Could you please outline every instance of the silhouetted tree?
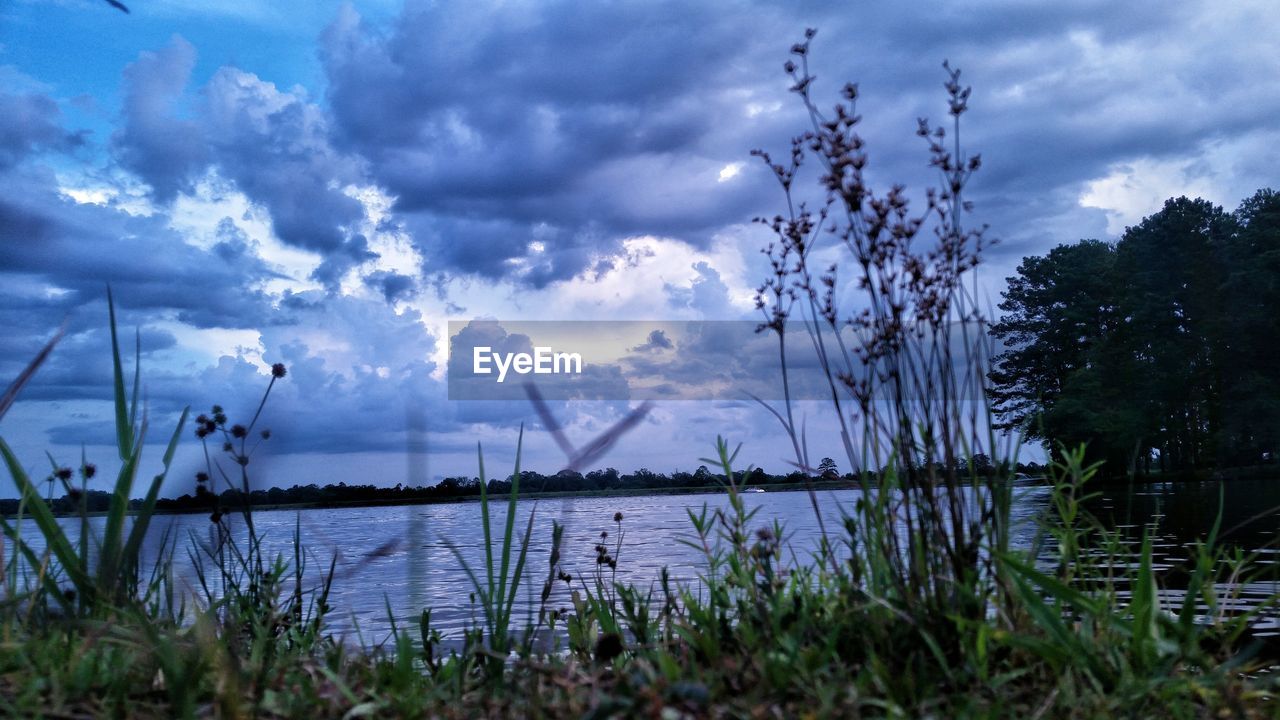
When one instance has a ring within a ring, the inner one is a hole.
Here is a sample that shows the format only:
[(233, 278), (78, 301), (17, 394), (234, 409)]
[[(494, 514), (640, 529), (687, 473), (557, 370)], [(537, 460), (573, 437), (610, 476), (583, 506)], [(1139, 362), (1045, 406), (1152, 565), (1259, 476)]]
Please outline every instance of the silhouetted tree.
[(1088, 443), (1092, 457), (1106, 460), (1111, 473), (1147, 470), (1153, 460), (1166, 470), (1255, 462), (1277, 446), (1280, 423), (1280, 365), (1271, 356), (1280, 343), (1280, 285), (1280, 198), (1266, 189), (1245, 202), (1233, 215), (1204, 200), (1170, 199), (1160, 211), (1129, 228), (1114, 246), (1093, 239), (1056, 247), (1044, 256), (1025, 258), (1003, 294), (1002, 319), (991, 331), (1005, 348), (994, 358), (990, 394), (1000, 427), (1018, 429), (1048, 445)]
[(825, 457), (821, 459), (817, 468), (819, 476), (826, 478), (838, 477), (838, 468), (836, 462), (831, 458)]

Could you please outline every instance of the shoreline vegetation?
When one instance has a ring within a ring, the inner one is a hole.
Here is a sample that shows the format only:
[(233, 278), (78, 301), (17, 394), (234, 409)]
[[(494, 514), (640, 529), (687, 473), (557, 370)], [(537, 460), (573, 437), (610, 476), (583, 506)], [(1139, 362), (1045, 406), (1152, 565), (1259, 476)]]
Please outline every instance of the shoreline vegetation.
[[(390, 488), (372, 485), (316, 484), (252, 491), (247, 504), (238, 489), (221, 492), (217, 503), (230, 508), (247, 505), (256, 511), (270, 511), (373, 507), (391, 507), (480, 502), (479, 478), (464, 479), (448, 492), (439, 492), (440, 486)], [(723, 479), (709, 474), (702, 484), (669, 484), (687, 473), (649, 474), (658, 484), (605, 487), (572, 487), (565, 489), (531, 489), (520, 492), (521, 500), (658, 496), (726, 493), (728, 488)], [(1280, 478), (1280, 464), (1265, 464), (1216, 470), (1188, 470), (1161, 472), (1119, 478), (1095, 477), (1091, 487), (1212, 482)], [(862, 477), (847, 473), (837, 478), (811, 478), (800, 474), (752, 476), (739, 472), (734, 483), (742, 490), (757, 488), (770, 493), (851, 490), (862, 489)], [(81, 504), (78, 496), (67, 495), (46, 499), (55, 517), (79, 516), (100, 517), (109, 513), (110, 492), (90, 490), (84, 493), (85, 502)], [(153, 515), (205, 514), (212, 510), (211, 499), (185, 495), (175, 498), (158, 498), (154, 504)], [(1013, 478), (1017, 484), (1049, 486), (1048, 468), (1038, 464), (1020, 464)], [(0, 499), (0, 517), (13, 518), (19, 513), (21, 499)], [(525, 488), (541, 488), (547, 476), (526, 471), (520, 482)], [(510, 492), (510, 482), (490, 480), (486, 492), (499, 495)], [(142, 506), (143, 499), (130, 499), (127, 513), (136, 514)], [(988, 475), (997, 475), (993, 467)]]
[[(790, 322), (855, 328), (856, 343), (829, 345), (811, 335), (830, 386), (846, 467), (854, 469), (860, 495), (836, 522), (826, 524), (814, 489), (807, 488), (821, 538), (813, 555), (796, 558), (784, 549), (785, 528), (743, 500), (741, 447), (718, 435), (705, 465), (729, 503), (688, 510), (689, 546), (700, 553), (700, 580), (678, 584), (665, 570), (648, 585), (618, 583), (616, 570), (628, 562), (626, 510), (615, 512), (587, 572), (570, 572), (563, 526), (532, 512), (517, 526), (516, 504), (530, 489), (521, 470), (522, 426), (511, 472), (491, 488), (485, 454), (477, 445), (477, 520), (483, 535), (483, 558), (473, 562), (453, 548), (470, 584), (456, 590), (474, 618), (459, 638), (443, 638), (427, 607), (398, 612), (386, 596), (391, 632), (352, 647), (333, 637), (327, 622), (337, 559), (318, 558), (302, 546), (299, 526), (290, 553), (265, 552), (251, 505), (226, 502), (211, 487), (233, 487), (245, 500), (270, 389), (289, 375), (278, 363), (257, 406), (181, 416), (132, 521), (126, 523), (148, 418), (139, 406), (140, 370), (127, 384), (109, 292), (113, 403), (120, 473), (109, 481), (82, 457), (77, 469), (49, 457), (54, 482), (79, 504), (74, 531), (58, 522), (41, 483), (1, 439), (0, 454), (22, 497), (16, 519), (0, 519), (0, 715), (36, 718), (662, 718), (1259, 718), (1276, 716), (1280, 663), (1249, 631), (1250, 623), (1277, 598), (1254, 604), (1242, 595), (1259, 571), (1251, 553), (1220, 543), (1218, 525), (1178, 549), (1180, 559), (1154, 559), (1152, 530), (1126, 536), (1092, 518), (1083, 505), (1101, 468), (1085, 446), (1055, 447), (1044, 474), (1051, 489), (1031, 550), (1010, 547), (1011, 464), (1019, 443), (987, 430), (991, 342), (969, 282), (988, 241), (968, 224), (964, 187), (982, 164), (957, 139), (971, 91), (945, 63), (946, 121), (917, 128), (939, 179), (914, 206), (899, 186), (877, 193), (862, 173), (867, 163), (855, 84), (845, 85), (833, 111), (819, 110), (809, 69), (810, 29), (783, 67), (811, 122), (781, 161), (759, 151), (785, 196), (786, 212), (759, 221), (776, 235), (765, 251), (773, 270), (758, 289), (761, 331), (778, 337), (783, 396), (788, 382), (785, 326)], [(141, 552), (175, 448), (194, 431), (206, 454), (196, 493), (211, 506), (210, 532), (163, 536), (158, 560), (144, 565)], [(762, 405), (792, 444), (795, 467), (812, 477), (822, 463), (812, 463), (803, 421), (786, 400)], [(803, 164), (815, 165), (826, 201), (813, 206), (792, 195)], [(102, 531), (88, 523), (89, 482), (112, 487)], [(174, 553), (188, 553), (198, 576), (197, 588), (183, 586), (173, 573)], [(810, 268), (811, 250), (834, 241), (846, 264)], [(0, 415), (48, 353), (46, 347), (0, 402)], [(864, 301), (851, 308), (835, 288), (859, 287)], [(536, 599), (527, 621), (514, 612), (521, 597)], [(550, 551), (530, 555), (531, 539), (544, 532)], [(997, 471), (981, 473), (976, 458), (990, 454)]]

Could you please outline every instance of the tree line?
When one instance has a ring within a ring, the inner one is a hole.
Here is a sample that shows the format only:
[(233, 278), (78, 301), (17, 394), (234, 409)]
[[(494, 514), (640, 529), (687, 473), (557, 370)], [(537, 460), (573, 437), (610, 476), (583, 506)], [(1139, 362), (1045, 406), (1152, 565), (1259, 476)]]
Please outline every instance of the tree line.
[(1042, 256), (1025, 257), (1003, 293), (1002, 318), (991, 332), (1003, 346), (990, 374), (993, 411), (1001, 428), (1022, 431), (1050, 449), (1087, 443), (1090, 455), (1110, 474), (1168, 472), (1257, 465), (1273, 461), (1280, 446), (1280, 280), (1280, 194), (1264, 188), (1230, 212), (1203, 199), (1169, 199), (1160, 211), (1129, 227), (1115, 243), (1092, 240), (1060, 245)]
[[(444, 478), (434, 485), (420, 486), (335, 483), (323, 485), (313, 483), (283, 488), (257, 489), (248, 493), (232, 488), (215, 493), (198, 484), (195, 492), (157, 500), (156, 509), (163, 512), (196, 512), (216, 509), (231, 510), (249, 505), (257, 507), (295, 505), (319, 506), (372, 504), (385, 505), (443, 502), (478, 497), (480, 492), (480, 478), (457, 476)], [(725, 477), (703, 465), (692, 472), (659, 473), (643, 468), (627, 474), (610, 467), (583, 473), (567, 470), (548, 475), (525, 469), (520, 475), (520, 493), (585, 493), (618, 491), (719, 490), (725, 486)], [(735, 472), (734, 483), (743, 488), (763, 486), (824, 487), (843, 487), (858, 481), (854, 474), (841, 474), (834, 460), (824, 457), (811, 475), (798, 470), (783, 474), (768, 473), (759, 468)], [(87, 512), (104, 512), (109, 508), (111, 493), (92, 489), (75, 496), (49, 497), (50, 505), (56, 514), (79, 513), (82, 499)], [(968, 463), (980, 474), (995, 474), (1009, 471), (997, 468), (987, 456), (978, 454)], [(487, 480), (486, 492), (496, 494), (509, 494), (512, 479), (508, 478)], [(19, 511), (19, 499), (0, 499), (0, 515), (13, 516)], [(1017, 466), (1019, 472), (1036, 473), (1041, 469), (1034, 464)], [(136, 508), (141, 502), (133, 499), (131, 507)]]
[[(414, 486), (399, 484), (392, 487), (341, 482), (323, 485), (313, 483), (283, 488), (257, 489), (247, 493), (233, 487), (216, 493), (197, 485), (194, 492), (174, 498), (159, 498), (155, 505), (159, 511), (184, 512), (216, 507), (235, 509), (247, 503), (254, 506), (287, 505), (404, 504), (452, 500), (479, 496), (481, 480), (477, 477), (456, 476), (444, 478), (434, 485)], [(581, 492), (718, 488), (724, 485), (726, 479), (702, 464), (693, 472), (658, 473), (644, 468), (626, 474), (610, 467), (584, 473), (567, 470), (548, 475), (529, 470), (520, 472), (520, 493), (555, 492)], [(837, 482), (842, 480), (833, 461), (825, 458), (819, 471), (814, 477), (797, 471), (785, 474), (769, 474), (760, 469), (735, 472), (735, 482), (742, 487), (765, 485), (790, 484), (801, 486), (807, 481)], [(88, 490), (83, 496), (88, 512), (106, 511), (109, 507), (111, 492)], [(71, 513), (79, 510), (81, 497), (64, 496), (50, 498), (54, 512)], [(511, 477), (487, 480), (486, 492), (500, 494), (510, 493)], [(18, 513), (19, 499), (2, 499), (0, 503), (0, 514), (11, 515)]]

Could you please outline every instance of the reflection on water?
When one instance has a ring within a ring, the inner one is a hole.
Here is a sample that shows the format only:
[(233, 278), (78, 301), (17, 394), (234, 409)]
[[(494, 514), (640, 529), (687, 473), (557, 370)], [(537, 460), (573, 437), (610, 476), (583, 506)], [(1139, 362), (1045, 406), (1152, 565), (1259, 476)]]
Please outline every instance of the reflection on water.
[[(1280, 608), (1270, 607), (1280, 589), (1280, 557), (1276, 542), (1280, 528), (1280, 479), (1242, 479), (1223, 482), (1211, 481), (1143, 484), (1108, 487), (1087, 503), (1088, 509), (1108, 526), (1119, 529), (1137, 545), (1145, 531), (1151, 532), (1153, 569), (1162, 573), (1160, 595), (1171, 609), (1181, 608), (1187, 576), (1179, 571), (1188, 562), (1195, 543), (1206, 540), (1217, 521), (1219, 542), (1242, 550), (1250, 560), (1240, 582), (1218, 585), (1219, 612), (1240, 613), (1267, 605), (1250, 625), (1256, 636), (1280, 640)], [(1196, 604), (1202, 614), (1210, 609), (1202, 601)]]
[[(480, 614), (470, 601), (471, 585), (454, 551), (478, 570), (484, 557), (479, 503), (452, 504), (257, 512), (254, 519), (269, 554), (280, 552), (292, 558), (295, 523), (307, 554), (307, 576), (316, 581), (337, 553), (337, 578), (332, 589), (330, 624), (335, 631), (368, 643), (381, 641), (389, 630), (388, 605), (400, 623), (415, 622), (422, 609), (432, 607), (432, 624), (453, 638)], [(700, 552), (679, 542), (694, 533), (687, 513), (728, 506), (724, 493), (689, 495), (545, 499), (517, 503), (516, 529), (522, 533), (530, 513), (536, 510), (526, 572), (514, 614), (518, 620), (533, 616), (546, 573), (553, 520), (565, 526), (561, 564), (571, 575), (589, 577), (596, 571), (594, 547), (606, 531), (611, 552), (621, 533), (617, 580), (646, 587), (656, 583), (664, 565), (677, 583), (696, 583), (703, 564)], [(1185, 561), (1188, 543), (1205, 535), (1216, 517), (1219, 489), (1227, 494), (1222, 529), (1232, 531), (1226, 539), (1250, 549), (1266, 549), (1280, 528), (1280, 514), (1261, 512), (1280, 503), (1280, 482), (1237, 481), (1106, 488), (1089, 508), (1109, 524), (1134, 531), (1152, 525), (1161, 568)], [(761, 508), (753, 523), (761, 526), (776, 519), (785, 525), (784, 549), (804, 561), (818, 548), (819, 527), (805, 492), (769, 492), (742, 496), (747, 509)], [(187, 548), (193, 540), (208, 542), (211, 525), (205, 515), (157, 516), (151, 536), (158, 539), (165, 530), (181, 541), (175, 559), (175, 572), (194, 588), (195, 578)], [(1048, 488), (1029, 486), (1014, 489), (1012, 545), (1031, 548), (1037, 534), (1036, 518), (1047, 506)], [(858, 491), (820, 491), (819, 502), (828, 528), (840, 528), (840, 513), (850, 512)], [(1242, 594), (1253, 601), (1271, 596), (1278, 587), (1270, 580), (1248, 584)], [(499, 539), (505, 523), (505, 503), (494, 503), (492, 528)], [(568, 591), (563, 583), (555, 583), (550, 607), (569, 606)], [(624, 516), (620, 526), (612, 520), (619, 511)], [(233, 515), (233, 532), (243, 532)], [(1264, 553), (1263, 562), (1274, 562), (1275, 556)], [(1167, 590), (1176, 601), (1176, 584)]]

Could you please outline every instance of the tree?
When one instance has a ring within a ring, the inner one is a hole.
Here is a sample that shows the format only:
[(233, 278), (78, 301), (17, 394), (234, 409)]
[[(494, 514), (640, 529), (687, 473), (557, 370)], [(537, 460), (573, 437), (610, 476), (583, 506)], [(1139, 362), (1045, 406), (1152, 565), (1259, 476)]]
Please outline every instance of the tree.
[(1169, 199), (1158, 213), (1127, 229), (1117, 249), (1117, 269), (1124, 282), (1122, 309), (1126, 324), (1121, 350), (1138, 365), (1131, 392), (1147, 401), (1145, 436), (1137, 443), (1157, 450), (1167, 468), (1199, 467), (1217, 460), (1216, 443), (1223, 413), (1220, 392), (1224, 377), (1224, 322), (1228, 306), (1222, 290), (1229, 275), (1227, 249), (1235, 224), (1230, 215), (1206, 200)]
[(1280, 448), (1280, 364), (1275, 357), (1280, 344), (1280, 193), (1265, 188), (1243, 202), (1233, 215), (1238, 230), (1228, 246), (1229, 272), (1222, 294), (1234, 301), (1226, 319), (1223, 353), (1226, 365), (1224, 375), (1232, 381), (1222, 387), (1222, 403), (1227, 410), (1222, 419), (1219, 442), (1220, 452), (1230, 463), (1253, 464)]
[(1170, 198), (1161, 210), (1128, 229), (1115, 247), (1092, 239), (1058, 247), (1042, 257), (1025, 257), (1002, 297), (1003, 318), (991, 330), (1004, 349), (994, 358), (990, 394), (999, 428), (1018, 429), (1048, 445), (1089, 443), (1092, 459), (1106, 459), (1109, 472), (1146, 470), (1153, 457), (1166, 471), (1255, 461), (1276, 448), (1280, 437), (1280, 366), (1272, 356), (1280, 337), (1280, 197), (1266, 189), (1245, 202), (1233, 215), (1202, 199)]
[(820, 460), (817, 470), (820, 477), (827, 479), (832, 479), (838, 477), (838, 468), (836, 462), (831, 458), (825, 457)]
[(1099, 240), (1084, 240), (1074, 245), (1059, 245), (1043, 257), (1025, 257), (1014, 277), (1010, 277), (999, 308), (1006, 314), (992, 327), (992, 335), (1006, 348), (994, 357), (991, 375), (993, 408), (1000, 429), (1017, 429), (1030, 437), (1049, 441), (1060, 440), (1044, 422), (1044, 414), (1062, 394), (1073, 374), (1088, 366), (1093, 349), (1117, 324), (1116, 309), (1118, 298), (1114, 280), (1115, 248)]

